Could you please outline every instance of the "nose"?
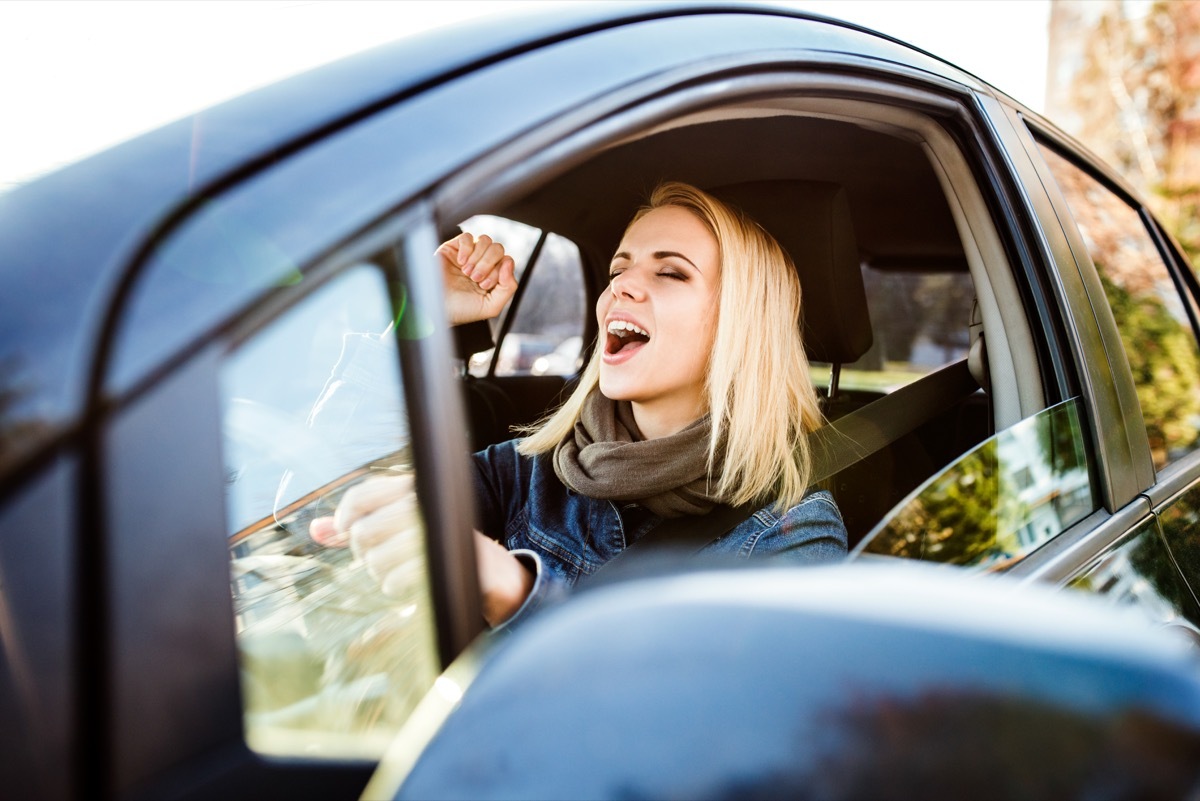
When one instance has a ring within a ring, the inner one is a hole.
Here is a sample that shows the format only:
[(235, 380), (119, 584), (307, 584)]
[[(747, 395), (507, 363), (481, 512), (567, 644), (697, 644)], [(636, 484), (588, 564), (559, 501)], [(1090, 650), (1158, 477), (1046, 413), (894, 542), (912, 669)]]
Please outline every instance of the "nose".
[(639, 270), (631, 266), (613, 277), (610, 282), (610, 288), (614, 297), (621, 297), (633, 300), (642, 300), (645, 296), (645, 285)]

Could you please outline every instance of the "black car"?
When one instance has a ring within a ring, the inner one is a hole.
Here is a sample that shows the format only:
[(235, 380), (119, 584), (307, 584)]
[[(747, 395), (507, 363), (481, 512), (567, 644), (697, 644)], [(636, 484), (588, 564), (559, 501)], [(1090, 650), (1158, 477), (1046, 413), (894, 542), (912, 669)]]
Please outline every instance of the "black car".
[[(1200, 306), (1195, 270), (1129, 185), (1048, 121), (964, 71), (886, 36), (835, 20), (765, 6), (662, 3), (568, 7), (404, 40), (283, 82), (170, 125), (0, 196), (0, 703), (5, 723), (0, 784), (11, 797), (248, 795), (357, 797), (399, 729), (404, 728), (371, 792), (617, 795), (800, 795), (809, 786), (765, 769), (700, 785), (666, 781), (704, 758), (684, 736), (690, 717), (771, 737), (773, 730), (754, 710), (808, 709), (810, 695), (787, 688), (712, 706), (703, 677), (776, 659), (800, 672), (817, 669), (780, 642), (875, 643), (876, 679), (926, 624), (944, 633), (947, 664), (906, 674), (936, 696), (958, 665), (998, 665), (991, 691), (1064, 703), (1071, 715), (1003, 718), (1083, 732), (1074, 714), (1140, 711), (1173, 764), (1189, 764), (1200, 722), (1196, 677), (1157, 631), (1146, 646), (1113, 608), (1113, 638), (1134, 643), (1124, 656), (1067, 637), (1030, 657), (1068, 607), (1042, 597), (1048, 586), (1089, 592), (1194, 646), (1200, 642)], [(685, 180), (742, 206), (784, 245), (802, 273), (805, 332), (830, 424), (817, 433), (821, 477), (844, 513), (855, 562), (828, 579), (821, 571), (694, 571), (684, 560), (605, 583), (501, 639), (481, 631), (466, 454), (542, 417), (567, 390), (597, 336), (592, 310), (624, 223), (658, 180)], [(515, 750), (442, 770), (448, 742), (463, 756), (464, 728), (493, 746), (542, 743), (501, 727), (489, 697), (537, 708), (539, 693), (578, 726), (557, 732), (560, 745), (607, 713), (624, 749), (660, 755), (657, 784), (583, 781), (628, 764), (611, 754), (577, 753), (561, 784), (504, 784)], [(359, 479), (383, 472), (414, 477), (410, 528), (424, 532), (423, 546), (399, 556), (408, 578), (381, 587), (378, 566), (312, 540), (307, 527)], [(520, 290), (496, 325), (446, 331), (432, 252), (461, 227), (502, 237), (519, 264)], [(598, 648), (628, 671), (697, 653), (722, 620), (748, 639), (683, 682), (645, 683), (641, 702), (605, 707), (586, 680), (557, 695), (507, 674), (517, 665), (604, 666), (577, 649)], [(964, 611), (1028, 593), (1037, 602), (1003, 638), (986, 624), (940, 624), (960, 592)], [(1096, 694), (1071, 701), (1012, 678), (1054, 675), (1062, 659), (1085, 667)], [(957, 567), (916, 570), (914, 582), (952, 587), (903, 621), (888, 613), (905, 586), (913, 560)], [(700, 601), (698, 619), (675, 620), (659, 607), (677, 591)], [(1146, 733), (1117, 726), (1088, 755)], [(657, 711), (644, 739), (628, 716)], [(472, 769), (474, 785), (437, 779)], [(1196, 779), (1183, 770), (1164, 793)], [(816, 604), (809, 581), (829, 590)]]

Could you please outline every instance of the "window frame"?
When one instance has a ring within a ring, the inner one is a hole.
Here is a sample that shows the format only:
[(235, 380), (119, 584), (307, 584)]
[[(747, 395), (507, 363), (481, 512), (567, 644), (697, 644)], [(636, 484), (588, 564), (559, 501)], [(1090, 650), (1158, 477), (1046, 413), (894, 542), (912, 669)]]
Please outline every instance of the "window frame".
[[(354, 259), (352, 254), (360, 250), (351, 246), (342, 257), (319, 270), (320, 275), (297, 293), (279, 292), (279, 297), (269, 299), (233, 329), (225, 339), (226, 344), (218, 370), (220, 385), (222, 444), (228, 442), (230, 403), (236, 396), (228, 392), (234, 385), (228, 367), (244, 349), (305, 305), (322, 295), (327, 299), (332, 286), (354, 272), (369, 271), (378, 283), (378, 291), (370, 290), (370, 303), (386, 305), (386, 316), (395, 322), (394, 311), (402, 306), (396, 292), (401, 280), (393, 264), (389, 270), (389, 258)], [(422, 658), (430, 657), (433, 669), (428, 686), (422, 686), (414, 693), (418, 698), (431, 689), (434, 679), (446, 666), (445, 650), (449, 645), (446, 628), (441, 624), (452, 601), (439, 598), (434, 586), (439, 576), (432, 568), (432, 555), (428, 554), (430, 541), (442, 540), (427, 522), (433, 511), (427, 510), (418, 496), (417, 513), (421, 520), (426, 546), (423, 555), (426, 582), (424, 597), (429, 607), (421, 612), (422, 619), (427, 617), (432, 635), (431, 652), (422, 653)], [(413, 415), (408, 406), (404, 374), (406, 369), (401, 351), (409, 343), (393, 329), (392, 338), (396, 345), (394, 369), (397, 384), (393, 389), (400, 394), (401, 405), (411, 440), (420, 436), (411, 423)], [(356, 465), (344, 474), (301, 489), (309, 496), (322, 492), (333, 492), (361, 481), (362, 465)], [(235, 562), (234, 548), (272, 527), (262, 523), (271, 517), (269, 513), (248, 525), (229, 531), (230, 568)], [(238, 649), (242, 665), (241, 676), (244, 730), (249, 727), (245, 694), (247, 675), (261, 677), (261, 672), (245, 670), (246, 645), (249, 641), (238, 631)], [(306, 755), (301, 751), (283, 752), (266, 749), (257, 752), (267, 761), (305, 759)], [(312, 742), (332, 744), (339, 733), (328, 728), (314, 731)], [(415, 481), (422, 481), (420, 459), (415, 446), (410, 443)], [(410, 302), (407, 307), (420, 323), (423, 316), (418, 305)], [(305, 498), (287, 501), (285, 510), (301, 506)], [(327, 761), (347, 758), (321, 754), (315, 761)], [(358, 734), (378, 738), (378, 731), (346, 735), (346, 739)], [(304, 347), (288, 342), (288, 349), (293, 354)], [(282, 726), (290, 735), (295, 732), (291, 727)], [(241, 600), (241, 595), (234, 589), (235, 600)], [(346, 289), (336, 288), (344, 297)], [(288, 609), (294, 611), (298, 608), (289, 604)], [(228, 453), (222, 452), (223, 459), (228, 459)], [(354, 761), (367, 758), (349, 757)], [(227, 492), (226, 503), (231, 499)]]
[[(1055, 273), (1064, 286), (1063, 302), (1070, 310), (1070, 339), (1074, 344), (1078, 366), (1097, 444), (1096, 459), (1101, 479), (1102, 505), (1113, 514), (1154, 484), (1155, 478), (1148, 440), (1136, 392), (1118, 329), (1094, 264), (1053, 173), (1039, 151), (1045, 145), (1111, 189), (1121, 186), (1118, 181), (1074, 144), (1045, 123), (1010, 108), (1010, 121), (1029, 161), (1025, 188), (1034, 201), (1043, 236), (1049, 239), (1057, 261)], [(1122, 188), (1118, 193), (1126, 202), (1134, 196)], [(1122, 420), (1122, 425), (1103, 425), (1105, 420)]]

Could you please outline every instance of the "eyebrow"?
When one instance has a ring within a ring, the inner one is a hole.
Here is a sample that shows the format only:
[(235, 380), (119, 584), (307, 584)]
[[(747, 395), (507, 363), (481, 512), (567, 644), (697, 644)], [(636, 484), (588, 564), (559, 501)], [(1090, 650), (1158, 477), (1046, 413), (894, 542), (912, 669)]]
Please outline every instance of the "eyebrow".
[[(701, 270), (687, 257), (681, 253), (674, 251), (655, 251), (652, 256), (657, 260), (661, 260), (672, 257), (676, 257), (686, 262), (703, 275)], [(631, 255), (625, 251), (620, 251), (613, 256), (612, 261), (620, 259), (632, 260)]]

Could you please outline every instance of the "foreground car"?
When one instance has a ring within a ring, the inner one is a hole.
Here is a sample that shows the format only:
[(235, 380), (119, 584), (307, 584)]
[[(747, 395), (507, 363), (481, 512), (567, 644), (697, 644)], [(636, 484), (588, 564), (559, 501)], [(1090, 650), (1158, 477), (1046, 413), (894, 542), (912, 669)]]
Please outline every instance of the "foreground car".
[[(7, 713), (3, 779), (25, 796), (273, 794), (353, 798), (439, 676), (481, 633), (464, 454), (540, 417), (559, 397), (597, 332), (590, 312), (623, 222), (657, 179), (687, 180), (742, 205), (788, 249), (803, 277), (810, 358), (826, 366), (822, 473), (844, 513), (857, 559), (916, 559), (1005, 574), (1011, 582), (1073, 587), (1128, 606), (1183, 639), (1197, 639), (1200, 383), (1195, 272), (1128, 186), (1045, 120), (951, 65), (854, 26), (761, 7), (661, 5), (580, 8), (399, 43), (296, 78), (145, 136), (0, 197), (0, 566), (4, 652), (0, 705)], [(459, 225), (503, 236), (522, 271), (522, 288), (494, 330), (445, 332), (431, 253)], [(307, 526), (355, 482), (380, 470), (414, 477), (411, 529), (424, 531), (423, 547), (384, 567), (311, 541)], [(462, 108), (486, 110), (487, 125), (464, 123)], [(646, 646), (686, 654), (691, 641)]]
[[(1184, 797), (1200, 776), (1196, 660), (1188, 648), (1111, 611), (1043, 590), (1018, 592), (1006, 581), (965, 581), (962, 575), (910, 565), (858, 565), (826, 568), (698, 572), (608, 586), (581, 596), (488, 654), (479, 666), (469, 656), (445, 677), (390, 750), (364, 796), (368, 798), (973, 798)], [(445, 715), (458, 681), (468, 690), (452, 713)]]

